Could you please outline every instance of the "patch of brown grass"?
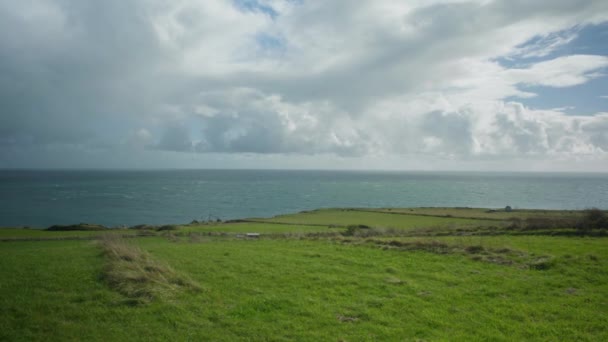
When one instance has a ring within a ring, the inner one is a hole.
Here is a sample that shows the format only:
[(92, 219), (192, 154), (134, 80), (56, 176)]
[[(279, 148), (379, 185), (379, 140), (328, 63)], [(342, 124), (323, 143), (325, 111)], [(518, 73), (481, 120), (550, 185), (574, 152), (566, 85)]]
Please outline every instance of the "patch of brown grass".
[(539, 258), (521, 251), (513, 250), (509, 248), (489, 248), (478, 244), (456, 243), (448, 243), (440, 241), (428, 239), (402, 240), (393, 240), (372, 238), (362, 239), (352, 238), (350, 239), (340, 239), (340, 243), (359, 244), (370, 244), (380, 246), (383, 250), (424, 251), (439, 254), (458, 254), (466, 256), (472, 260), (508, 266), (518, 266), (538, 270), (546, 270), (550, 268), (554, 265), (555, 261), (552, 257), (546, 256)]
[(102, 277), (109, 287), (126, 296), (131, 303), (139, 304), (148, 302), (157, 299), (170, 297), (181, 291), (188, 290), (200, 290), (200, 286), (189, 278), (176, 272), (167, 264), (153, 258), (150, 254), (114, 235), (107, 235), (100, 240), (99, 244), (107, 261), (103, 271)]

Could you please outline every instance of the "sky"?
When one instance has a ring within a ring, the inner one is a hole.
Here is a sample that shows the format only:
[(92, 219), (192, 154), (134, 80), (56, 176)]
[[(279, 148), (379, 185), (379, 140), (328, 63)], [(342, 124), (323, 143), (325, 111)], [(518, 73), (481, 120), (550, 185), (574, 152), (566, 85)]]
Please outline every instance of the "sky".
[(115, 0), (93, 1), (69, 0), (0, 0), (0, 168), (154, 168), (361, 169), (463, 171), (539, 171), (608, 172), (608, 1), (602, 0), (369, 0)]

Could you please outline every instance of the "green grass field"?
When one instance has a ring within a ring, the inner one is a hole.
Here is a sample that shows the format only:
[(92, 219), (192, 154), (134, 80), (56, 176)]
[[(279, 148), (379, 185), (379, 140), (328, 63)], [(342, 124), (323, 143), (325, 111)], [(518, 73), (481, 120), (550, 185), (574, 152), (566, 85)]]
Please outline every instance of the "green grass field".
[(277, 224), (261, 222), (242, 222), (238, 223), (230, 223), (201, 225), (193, 225), (183, 226), (179, 231), (186, 232), (202, 233), (209, 232), (234, 233), (302, 233), (325, 232), (331, 231), (327, 226), (301, 225), (281, 224)]
[(113, 229), (109, 232), (101, 231), (48, 231), (40, 229), (9, 228), (8, 228), (0, 228), (0, 240), (27, 239), (54, 239), (77, 238), (92, 238), (99, 237), (105, 234), (109, 233), (125, 235), (136, 235), (138, 231), (125, 229)]
[[(511, 235), (505, 230), (496, 235), (458, 235), (458, 227), (475, 227), (496, 222), (483, 219), (446, 217), (446, 209), (439, 208), (436, 212), (426, 210), (422, 216), (347, 210), (323, 210), (240, 223), (185, 225), (170, 231), (153, 231), (144, 236), (121, 238), (125, 230), (110, 231), (99, 241), (99, 232), (49, 232), (2, 228), (0, 248), (0, 341), (100, 340), (323, 341), (547, 340), (608, 341), (608, 239), (604, 236)], [(384, 231), (376, 236), (348, 234), (345, 228), (327, 226), (358, 224), (415, 232), (417, 228), (430, 230), (447, 228), (455, 233), (447, 236), (405, 236)], [(239, 238), (238, 233), (261, 232), (260, 239)], [(118, 242), (116, 250), (108, 249), (103, 241)], [(92, 240), (43, 240), (82, 237)], [(41, 241), (27, 241), (33, 237)]]
[(581, 217), (581, 211), (569, 210), (541, 210), (519, 209), (514, 209), (511, 211), (506, 211), (503, 209), (492, 210), (484, 208), (380, 208), (376, 209), (367, 209), (365, 210), (378, 212), (399, 214), (416, 215), (424, 215), (444, 217), (465, 218), (487, 219), (494, 220), (502, 220), (512, 218), (545, 217), (555, 217), (559, 218), (568, 217)]
[(371, 227), (395, 228), (408, 229), (426, 227), (435, 227), (459, 225), (478, 225), (480, 222), (476, 220), (464, 218), (450, 218), (435, 216), (409, 215), (400, 215), (369, 211), (364, 211), (353, 209), (323, 209), (295, 214), (278, 216), (268, 219), (254, 219), (261, 222), (269, 222), (295, 224), (339, 225), (344, 226), (358, 224), (367, 225)]

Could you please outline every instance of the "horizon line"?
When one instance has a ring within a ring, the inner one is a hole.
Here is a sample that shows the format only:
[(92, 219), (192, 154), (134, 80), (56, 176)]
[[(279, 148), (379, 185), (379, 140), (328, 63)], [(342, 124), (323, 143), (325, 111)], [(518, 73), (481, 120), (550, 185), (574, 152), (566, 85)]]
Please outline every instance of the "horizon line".
[(499, 174), (512, 173), (545, 174), (597, 174), (608, 175), (608, 171), (557, 171), (553, 170), (549, 171), (545, 170), (504, 170), (500, 171), (494, 170), (479, 170), (467, 169), (459, 170), (449, 169), (443, 170), (421, 169), (351, 169), (309, 168), (156, 168), (94, 168), (90, 167), (74, 168), (60, 168), (52, 167), (38, 168), (6, 167), (0, 167), (0, 172), (13, 171), (148, 171), (152, 172), (157, 171), (300, 171), (323, 172), (366, 172), (371, 173), (375, 172), (384, 173), (490, 173)]

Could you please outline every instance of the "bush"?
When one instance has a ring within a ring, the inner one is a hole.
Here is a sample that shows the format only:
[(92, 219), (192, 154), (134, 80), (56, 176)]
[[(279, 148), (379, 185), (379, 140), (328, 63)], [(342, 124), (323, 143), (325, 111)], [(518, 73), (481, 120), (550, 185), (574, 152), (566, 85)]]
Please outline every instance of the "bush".
[(366, 225), (359, 224), (357, 225), (349, 225), (346, 227), (346, 231), (342, 234), (346, 236), (351, 236), (355, 235), (362, 229), (370, 229), (370, 227)]
[(81, 224), (67, 225), (54, 225), (46, 229), (48, 231), (98, 231), (107, 230), (108, 228), (104, 226), (95, 224), (79, 223)]
[(530, 217), (525, 220), (524, 225), (524, 229), (529, 230), (557, 229), (568, 228), (574, 228), (578, 226), (578, 220), (573, 218), (563, 217), (556, 217), (552, 218), (548, 217)]
[(605, 230), (608, 229), (608, 216), (606, 216), (605, 212), (597, 208), (586, 209), (584, 215), (577, 226), (578, 230), (589, 231), (595, 229)]
[(154, 230), (158, 228), (158, 226), (149, 225), (145, 224), (141, 224), (137, 225), (129, 227), (129, 229), (140, 230)]
[(157, 231), (169, 231), (176, 230), (179, 228), (175, 225), (164, 225), (158, 228), (157, 227)]
[(510, 223), (508, 226), (509, 229), (519, 229), (523, 228), (523, 221), (521, 218), (517, 217), (514, 217), (509, 219)]
[[(525, 220), (525, 228), (529, 230), (546, 229), (550, 229), (557, 228), (559, 223), (555, 220), (550, 218), (540, 217), (530, 217)], [(558, 227), (561, 228), (565, 228), (563, 227)]]

